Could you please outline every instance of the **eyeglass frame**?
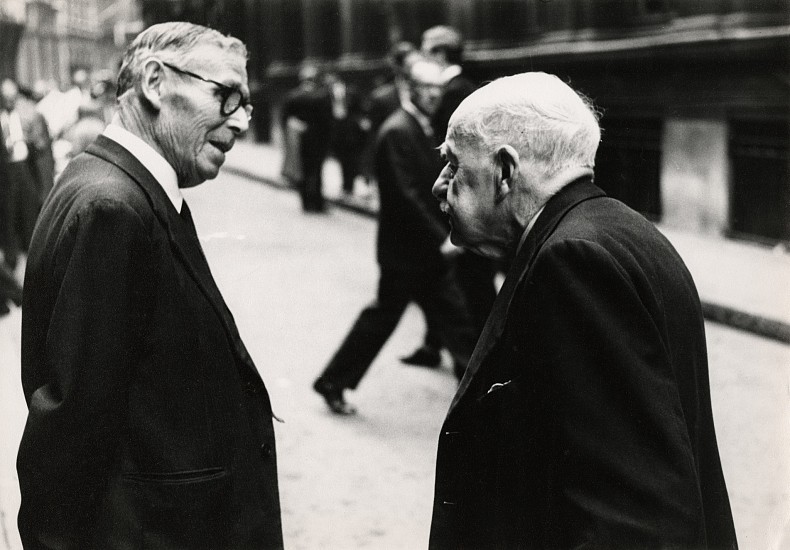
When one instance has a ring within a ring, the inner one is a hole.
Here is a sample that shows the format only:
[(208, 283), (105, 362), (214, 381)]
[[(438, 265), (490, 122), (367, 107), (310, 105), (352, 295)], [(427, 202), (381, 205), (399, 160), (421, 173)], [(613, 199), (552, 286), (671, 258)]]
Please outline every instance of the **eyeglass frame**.
[[(251, 120), (253, 105), (247, 100), (245, 100), (244, 95), (239, 86), (229, 86), (201, 76), (197, 74), (180, 68), (164, 61), (159, 61), (165, 66), (176, 72), (180, 73), (213, 85), (217, 86), (221, 100), (220, 107), (220, 114), (225, 117), (230, 117), (240, 108), (244, 108), (248, 121)], [(238, 105), (233, 110), (226, 112), (225, 106), (228, 100), (234, 93), (238, 93), (240, 97)]]

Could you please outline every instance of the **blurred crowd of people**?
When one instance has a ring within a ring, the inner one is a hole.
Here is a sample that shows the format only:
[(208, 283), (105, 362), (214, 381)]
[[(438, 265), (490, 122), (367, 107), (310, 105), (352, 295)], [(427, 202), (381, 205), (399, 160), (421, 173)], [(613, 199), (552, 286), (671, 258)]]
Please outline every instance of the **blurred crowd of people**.
[(61, 91), (54, 82), (37, 81), (32, 88), (23, 87), (11, 79), (2, 80), (0, 103), (0, 125), (2, 129), (2, 146), (0, 150), (0, 251), (2, 258), (0, 265), (0, 316), (10, 312), (9, 302), (20, 305), (22, 292), (17, 271), (20, 255), (26, 253), (39, 211), (57, 176), (73, 156), (84, 150), (103, 130), (114, 112), (115, 98), (115, 86), (113, 74), (108, 71), (89, 71), (81, 68), (73, 70), (69, 87)]

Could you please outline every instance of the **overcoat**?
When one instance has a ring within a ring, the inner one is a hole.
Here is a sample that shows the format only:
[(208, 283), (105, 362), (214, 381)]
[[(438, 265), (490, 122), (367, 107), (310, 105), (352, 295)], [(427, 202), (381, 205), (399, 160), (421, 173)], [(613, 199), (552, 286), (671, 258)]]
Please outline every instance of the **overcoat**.
[(549, 200), (513, 261), (442, 428), (439, 441), (430, 545), (431, 549), (618, 548), (735, 548), (737, 544), (712, 419), (704, 327), (699, 299), (692, 278), (675, 250), (649, 221), (597, 188), (587, 177), (572, 183)]
[(178, 213), (160, 185), (134, 156), (117, 143), (103, 136), (70, 163), (45, 204), (35, 230), (26, 270), (22, 327), (22, 383), (29, 410), (17, 462), (22, 499), (18, 525), (25, 548), (125, 549), (140, 548), (281, 548), (282, 541), (272, 409), (266, 389), (214, 281), (193, 228)]

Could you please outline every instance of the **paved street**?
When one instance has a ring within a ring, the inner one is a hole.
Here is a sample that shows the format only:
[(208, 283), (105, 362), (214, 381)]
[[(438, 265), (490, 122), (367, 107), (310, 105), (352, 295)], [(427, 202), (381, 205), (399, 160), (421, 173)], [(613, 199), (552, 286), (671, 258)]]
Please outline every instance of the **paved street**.
[[(374, 259), (375, 221), (338, 209), (326, 215), (302, 215), (296, 195), (230, 175), (226, 175), (186, 193), (217, 281), (236, 319), (242, 335), (269, 388), (276, 413), (286, 421), (277, 427), (283, 519), (287, 549), (425, 549), (428, 535), (437, 434), (456, 384), (448, 367), (438, 372), (401, 366), (397, 358), (419, 342), (423, 328), (420, 312), (412, 308), (356, 392), (348, 393), (361, 414), (354, 418), (335, 418), (309, 387), (344, 335), (362, 306), (374, 296), (377, 268)], [(714, 324), (707, 324), (715, 416), (741, 549), (770, 550), (790, 547), (790, 346)], [(19, 549), (15, 520), (19, 497), (14, 467), (15, 452), (26, 414), (19, 381), (19, 309), (0, 320), (0, 490), (1, 548)]]

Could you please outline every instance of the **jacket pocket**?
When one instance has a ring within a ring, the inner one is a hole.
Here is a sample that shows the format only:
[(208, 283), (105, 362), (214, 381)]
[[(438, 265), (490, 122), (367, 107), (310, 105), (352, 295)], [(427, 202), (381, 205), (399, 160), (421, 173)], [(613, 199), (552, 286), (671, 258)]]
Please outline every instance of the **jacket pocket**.
[(128, 473), (123, 475), (124, 480), (129, 482), (146, 483), (177, 484), (203, 482), (221, 478), (228, 474), (222, 467), (195, 470), (174, 472), (152, 472)]
[(126, 491), (130, 494), (133, 507), (141, 529), (144, 548), (225, 548), (228, 544), (229, 534), (233, 520), (232, 501), (232, 483), (230, 474), (220, 467), (188, 471), (128, 473), (123, 476)]

